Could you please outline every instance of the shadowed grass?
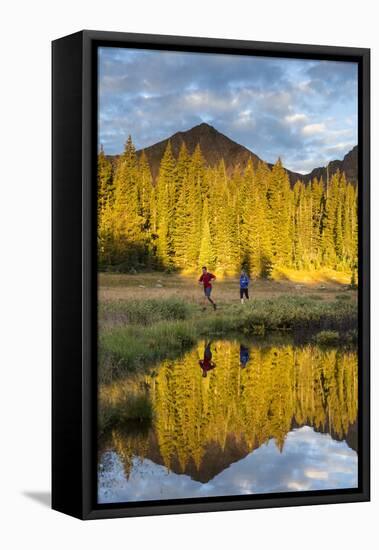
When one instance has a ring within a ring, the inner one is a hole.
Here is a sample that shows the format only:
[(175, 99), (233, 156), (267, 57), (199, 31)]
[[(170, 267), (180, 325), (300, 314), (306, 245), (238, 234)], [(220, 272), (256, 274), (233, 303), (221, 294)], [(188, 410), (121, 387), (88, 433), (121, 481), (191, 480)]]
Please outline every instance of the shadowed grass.
[(145, 326), (150, 325), (163, 320), (181, 320), (188, 319), (193, 312), (194, 306), (182, 300), (172, 297), (165, 299), (155, 299), (135, 300), (121, 301), (123, 300), (105, 302), (100, 304), (99, 311), (99, 322), (112, 320), (114, 324), (136, 324)]
[(147, 425), (152, 422), (153, 414), (153, 410), (151, 401), (148, 395), (144, 393), (140, 394), (133, 393), (126, 395), (123, 399), (113, 400), (113, 401), (103, 397), (100, 401), (98, 420), (98, 429), (100, 434), (112, 427), (126, 423), (143, 423)]
[(107, 330), (100, 331), (99, 350), (100, 357), (99, 366), (99, 382), (108, 381), (114, 377), (122, 376), (125, 371), (131, 373), (139, 370), (148, 364), (164, 358), (174, 357), (190, 347), (196, 342), (197, 334), (190, 319), (195, 313), (196, 307), (182, 300), (172, 297), (162, 300), (156, 300), (152, 299), (141, 301), (136, 300), (109, 302), (101, 304), (99, 310), (99, 323), (107, 323)]
[(351, 296), (348, 294), (337, 294), (335, 297), (336, 300), (343, 301), (349, 301), (351, 300)]
[(108, 382), (115, 377), (122, 376), (126, 372), (131, 373), (140, 371), (146, 366), (165, 358), (175, 358), (195, 344), (199, 334), (195, 327), (195, 323), (191, 321), (163, 321), (154, 325), (146, 327), (133, 326), (118, 328), (105, 333), (100, 337), (99, 348), (100, 352), (99, 371), (99, 382)]

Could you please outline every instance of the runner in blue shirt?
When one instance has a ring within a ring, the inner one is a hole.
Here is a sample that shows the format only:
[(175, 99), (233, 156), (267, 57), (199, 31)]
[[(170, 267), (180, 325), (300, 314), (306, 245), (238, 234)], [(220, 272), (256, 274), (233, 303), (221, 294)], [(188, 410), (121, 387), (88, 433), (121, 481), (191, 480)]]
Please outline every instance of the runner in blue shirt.
[(249, 282), (250, 282), (249, 278), (244, 270), (241, 271), (240, 282), (240, 295), (241, 303), (244, 304), (244, 295), (248, 300), (249, 298), (248, 290)]

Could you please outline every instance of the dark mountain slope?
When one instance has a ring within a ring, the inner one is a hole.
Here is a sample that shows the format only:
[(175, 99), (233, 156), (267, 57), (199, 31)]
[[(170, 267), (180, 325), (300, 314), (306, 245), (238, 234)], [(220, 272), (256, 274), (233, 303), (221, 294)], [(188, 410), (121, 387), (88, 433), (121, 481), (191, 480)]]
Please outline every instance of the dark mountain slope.
[[(261, 159), (247, 148), (235, 142), (208, 124), (203, 123), (194, 127), (187, 131), (179, 132), (164, 140), (144, 149), (150, 165), (154, 180), (158, 176), (159, 164), (161, 159), (167, 146), (168, 141), (170, 140), (174, 156), (177, 158), (183, 141), (191, 154), (199, 142), (201, 150), (207, 164), (212, 167), (216, 166), (223, 157), (228, 174), (229, 174), (236, 168), (244, 170), (250, 158), (253, 162), (255, 167)], [(292, 184), (298, 179), (302, 179), (302, 175), (287, 170)]]
[(355, 146), (351, 151), (346, 154), (342, 160), (336, 160), (332, 161), (325, 167), (320, 167), (316, 168), (311, 172), (303, 177), (304, 182), (310, 180), (314, 177), (318, 178), (322, 177), (325, 182), (329, 178), (338, 170), (345, 173), (347, 180), (357, 185), (358, 177), (358, 146)]

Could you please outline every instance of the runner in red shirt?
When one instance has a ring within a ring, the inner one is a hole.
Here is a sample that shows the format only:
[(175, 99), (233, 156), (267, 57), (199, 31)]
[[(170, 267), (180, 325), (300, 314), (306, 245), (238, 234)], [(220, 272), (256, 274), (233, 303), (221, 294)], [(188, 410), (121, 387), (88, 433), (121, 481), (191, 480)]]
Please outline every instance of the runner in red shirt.
[(202, 270), (202, 274), (199, 279), (199, 284), (202, 284), (204, 288), (204, 293), (205, 297), (213, 306), (213, 307), (215, 311), (217, 307), (215, 302), (211, 299), (212, 285), (211, 281), (216, 279), (215, 275), (207, 271), (207, 267), (203, 265)]

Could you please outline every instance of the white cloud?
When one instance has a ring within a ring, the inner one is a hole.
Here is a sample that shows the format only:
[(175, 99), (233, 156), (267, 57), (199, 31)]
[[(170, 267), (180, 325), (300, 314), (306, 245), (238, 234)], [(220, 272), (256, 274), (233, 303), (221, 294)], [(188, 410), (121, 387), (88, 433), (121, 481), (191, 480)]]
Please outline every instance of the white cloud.
[(289, 481), (291, 482), (288, 482), (287, 488), (292, 491), (305, 491), (309, 489), (310, 488), (310, 484), (305, 482)]
[(302, 133), (307, 136), (311, 136), (315, 134), (323, 133), (324, 132), (326, 128), (324, 123), (314, 123), (316, 124), (311, 124), (305, 125), (302, 129)]
[[(246, 57), (180, 52), (169, 52), (112, 48), (101, 48), (99, 56), (99, 141), (109, 154), (121, 153), (127, 135), (131, 134), (137, 148), (146, 147), (164, 139), (180, 130), (184, 131), (201, 122), (207, 122), (232, 139), (252, 150), (267, 162), (275, 162), (278, 156), (290, 163), (287, 167), (297, 172), (308, 171), (348, 152), (339, 143), (343, 141), (356, 144), (357, 107), (356, 64)], [(335, 145), (335, 150), (326, 150)]]
[(324, 136), (323, 140), (325, 144), (334, 144), (338, 145), (339, 142), (336, 143), (336, 139), (340, 138), (350, 138), (350, 139), (349, 143), (353, 141), (355, 139), (356, 142), (356, 137), (352, 129), (348, 128), (343, 129), (329, 130), (328, 130), (327, 134)]
[(302, 81), (297, 84), (296, 87), (299, 91), (306, 93), (308, 93), (312, 92), (312, 90), (310, 86), (311, 81), (309, 80), (304, 80), (306, 81)]
[(304, 122), (308, 119), (307, 115), (300, 113), (294, 113), (296, 114), (288, 115), (284, 118), (286, 122), (292, 124), (290, 123), (295, 123)]
[(304, 472), (305, 477), (318, 480), (324, 480), (328, 478), (328, 474), (326, 471), (322, 471), (313, 469), (309, 469)]
[(183, 96), (183, 108), (193, 107), (197, 109), (204, 109), (208, 112), (217, 113), (223, 113), (233, 111), (239, 103), (239, 97), (235, 97), (231, 100), (230, 96), (227, 94), (222, 95), (212, 91), (206, 90), (202, 91), (195, 91), (188, 93)]
[(250, 109), (248, 109), (241, 111), (238, 115), (238, 117), (232, 126), (236, 127), (249, 125), (251, 128), (254, 124), (254, 120), (252, 117), (252, 113)]
[(326, 152), (329, 154), (341, 154), (342, 150), (344, 153), (346, 150), (346, 152), (352, 149), (354, 145), (354, 142), (339, 142), (332, 146), (326, 148)]

